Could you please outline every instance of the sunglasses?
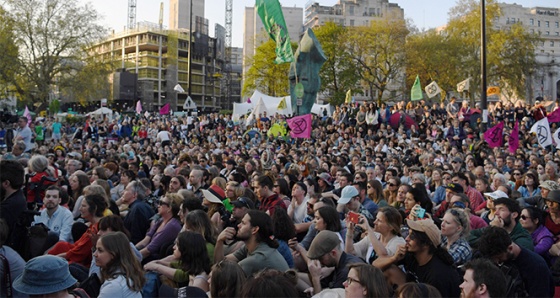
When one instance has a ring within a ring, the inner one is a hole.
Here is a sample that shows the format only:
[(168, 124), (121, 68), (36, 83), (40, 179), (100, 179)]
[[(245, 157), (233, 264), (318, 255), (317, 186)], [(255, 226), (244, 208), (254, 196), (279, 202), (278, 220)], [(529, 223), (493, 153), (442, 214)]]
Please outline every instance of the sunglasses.
[(397, 186), (397, 185), (392, 183), (388, 183), (389, 186), (392, 187)]
[(521, 175), (521, 173), (513, 173), (513, 175)]
[(159, 202), (158, 200), (158, 205), (160, 206), (164, 205), (168, 207), (170, 206), (170, 204), (166, 202), (160, 200)]
[(524, 220), (530, 220), (531, 218), (525, 215), (521, 215), (520, 218)]

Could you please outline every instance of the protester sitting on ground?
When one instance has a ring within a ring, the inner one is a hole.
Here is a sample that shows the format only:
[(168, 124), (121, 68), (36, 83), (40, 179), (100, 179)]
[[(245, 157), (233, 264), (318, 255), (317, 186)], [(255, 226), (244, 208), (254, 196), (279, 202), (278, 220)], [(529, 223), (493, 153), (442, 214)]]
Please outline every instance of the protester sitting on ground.
[[(9, 234), (9, 227), (4, 219), (0, 219), (0, 260), (1, 258), (0, 267), (0, 276), (9, 276), (13, 278), (19, 276), (23, 271), (26, 263), (24, 259), (14, 250), (6, 244)], [(2, 287), (0, 287), (0, 297), (8, 297), (8, 292), (9, 288), (12, 288), (12, 282), (8, 281), (4, 281)], [(18, 292), (17, 290), (11, 289), (13, 297), (23, 297), (23, 294)], [(6, 283), (10, 283), (9, 285)]]
[(148, 283), (143, 292), (144, 296), (152, 297), (151, 294), (156, 293), (159, 288), (161, 278), (158, 276), (161, 275), (174, 283), (174, 287), (193, 286), (198, 287), (205, 291), (209, 290), (208, 278), (211, 268), (210, 258), (206, 246), (206, 241), (202, 235), (194, 232), (186, 231), (180, 233), (173, 248), (173, 255), (167, 258), (150, 262), (143, 266), (147, 272), (147, 279), (151, 280), (155, 279), (155, 283)]
[(194, 210), (188, 213), (186, 218), (184, 226), (186, 231), (190, 231), (195, 232), (201, 234), (204, 238), (206, 242), (206, 247), (209, 255), (211, 259), (211, 263), (213, 263), (214, 251), (216, 242), (216, 238), (218, 233), (216, 228), (211, 222), (209, 217), (207, 213), (202, 210)]
[(483, 258), (479, 258), (468, 262), (464, 265), (465, 270), (462, 284), (460, 285), (462, 297), (471, 297), (475, 298), (482, 297), (506, 297), (507, 292), (507, 283), (506, 278), (499, 268), (489, 260)]
[(465, 238), (469, 235), (470, 229), (470, 223), (468, 211), (458, 208), (451, 208), (446, 211), (441, 223), (442, 246), (444, 246), (452, 257), (456, 266), (460, 266), (470, 260), (472, 256), (471, 248), (468, 242)]
[(397, 198), (398, 191), (401, 184), (401, 180), (396, 177), (393, 177), (386, 181), (386, 185), (384, 191), (384, 196), (387, 201), (389, 205), (393, 205), (396, 202)]
[[(460, 278), (455, 266), (453, 264), (453, 259), (449, 254), (445, 248), (441, 246), (441, 232), (431, 219), (418, 220), (416, 221), (407, 219), (407, 224), (410, 229), (410, 232), (406, 239), (406, 245), (399, 245), (396, 253), (392, 256), (381, 257), (372, 264), (385, 271), (389, 270), (386, 274), (390, 274), (390, 278), (389, 282), (398, 286), (402, 284), (406, 281), (418, 282), (430, 284), (439, 290), (443, 297), (459, 297), (459, 290)], [(404, 265), (405, 272), (395, 266), (391, 265)]]
[(405, 244), (405, 240), (400, 235), (400, 229), (402, 221), (401, 214), (393, 207), (381, 207), (378, 212), (373, 227), (369, 226), (367, 219), (361, 214), (358, 223), (367, 234), (359, 242), (355, 243), (349, 235), (353, 235), (353, 231), (356, 225), (347, 218), (346, 223), (348, 230), (346, 234), (345, 251), (347, 253), (355, 255), (366, 261), (366, 263), (371, 264), (380, 256), (392, 256), (396, 251), (398, 245)]
[(273, 216), (272, 217), (274, 238), (279, 242), (278, 252), (283, 256), (287, 263), (290, 268), (294, 268), (294, 261), (291, 250), (288, 245), (288, 241), (296, 237), (296, 233), (295, 226), (292, 220), (288, 215), (286, 211), (282, 208), (277, 206)]
[(273, 269), (265, 269), (259, 272), (253, 277), (248, 278), (244, 284), (243, 284), (240, 297), (246, 298), (259, 297), (297, 297), (299, 294), (295, 286), (295, 276), (290, 276), (290, 273), (287, 273)]
[(83, 192), (84, 188), (90, 184), (89, 179), (86, 173), (80, 170), (75, 172), (72, 176), (69, 177), (70, 190), (71, 196), (71, 204), (68, 205), (73, 207), (72, 212), (75, 219), (77, 219), (80, 215), (80, 211), (81, 203), (84, 198)]
[(549, 251), (555, 241), (554, 236), (544, 225), (544, 215), (542, 211), (536, 207), (531, 206), (523, 209), (520, 216), (520, 223), (524, 229), (526, 229), (531, 235), (533, 242), (534, 248), (534, 252), (540, 255), (548, 262), (550, 258), (549, 255)]
[(98, 233), (98, 223), (103, 216), (103, 212), (107, 207), (105, 200), (101, 195), (89, 195), (84, 198), (80, 207), (81, 217), (89, 223), (87, 230), (79, 239), (72, 243), (60, 241), (52, 248), (48, 252), (48, 254), (55, 255), (66, 259), (70, 263), (76, 263), (89, 269), (92, 257), (91, 250), (93, 246), (92, 237)]
[[(552, 297), (554, 292), (554, 286), (551, 273), (544, 259), (537, 254), (517, 244), (510, 236), (506, 229), (492, 226), (485, 229), (478, 242), (478, 250), (482, 255), (498, 264), (513, 265), (518, 269), (518, 273), (523, 284), (523, 288), (530, 297)], [(519, 293), (512, 293), (508, 292), (506, 296), (519, 295)], [(511, 277), (516, 279), (516, 276)]]
[(380, 181), (379, 181), (375, 179), (367, 182), (367, 197), (371, 199), (379, 208), (387, 206), (389, 206), (389, 204), (385, 198), (384, 199), (383, 187)]
[(68, 262), (62, 258), (48, 255), (35, 257), (26, 263), (22, 274), (14, 278), (13, 285), (13, 289), (20, 293), (34, 297), (62, 297), (75, 296), (70, 289), (76, 285), (77, 280), (72, 277), (68, 268)]
[(241, 297), (241, 287), (245, 284), (246, 278), (245, 274), (242, 268), (235, 262), (227, 260), (223, 260), (212, 267), (211, 278), (209, 278), (210, 286), (210, 291), (211, 297), (220, 298)]
[[(60, 206), (61, 200), (60, 194), (62, 190), (58, 186), (52, 185), (46, 189), (43, 199), (43, 203), (44, 209), (41, 210), (39, 215), (34, 215), (34, 220), (31, 225), (44, 224), (49, 230), (49, 234), (53, 236), (48, 238), (48, 246), (43, 249), (43, 252), (55, 243), (59, 241), (72, 242), (72, 235), (71, 231), (73, 222), (73, 214), (66, 208)], [(50, 242), (54, 240), (54, 243)]]
[(143, 239), (135, 245), (142, 255), (144, 263), (164, 257), (166, 256), (161, 253), (165, 253), (167, 247), (174, 241), (182, 227), (179, 217), (180, 204), (183, 202), (183, 197), (175, 193), (168, 193), (158, 201), (158, 214), (160, 218), (152, 224), (144, 239)]
[(133, 253), (128, 237), (123, 232), (109, 232), (101, 236), (97, 242), (94, 254), (97, 266), (101, 268), (101, 276), (102, 284), (100, 290), (99, 297), (127, 297), (138, 298), (142, 297), (141, 292), (145, 282), (140, 263)]

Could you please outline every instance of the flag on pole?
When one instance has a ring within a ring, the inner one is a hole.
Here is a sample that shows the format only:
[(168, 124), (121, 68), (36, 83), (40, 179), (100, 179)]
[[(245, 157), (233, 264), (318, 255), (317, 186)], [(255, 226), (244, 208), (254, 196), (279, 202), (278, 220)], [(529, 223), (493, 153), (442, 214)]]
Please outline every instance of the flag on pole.
[(411, 99), (412, 101), (419, 100), (423, 99), (423, 97), (421, 85), (420, 80), (418, 75), (417, 75), (414, 83), (411, 90)]
[(500, 88), (496, 86), (491, 86), (487, 88), (487, 96), (500, 95)]
[(311, 138), (311, 132), (312, 128), (311, 126), (312, 118), (311, 114), (305, 114), (307, 115), (297, 116), (287, 120), (288, 125), (291, 129), (290, 134), (292, 138)]
[(531, 127), (530, 132), (536, 134), (539, 145), (544, 148), (552, 144), (552, 136), (549, 123), (548, 118), (545, 117), (537, 122)]
[(170, 110), (170, 106), (169, 103), (166, 103), (159, 111), (159, 113), (160, 115), (164, 115), (169, 114)]
[(175, 85), (175, 86), (173, 90), (177, 92), (184, 93), (185, 91), (180, 84), (179, 84)]
[(490, 148), (493, 148), (502, 146), (503, 136), (504, 122), (502, 121), (495, 126), (490, 129), (487, 130), (484, 134), (484, 139), (488, 144)]
[(461, 81), (461, 82), (457, 84), (457, 92), (461, 93), (461, 92), (465, 91), (469, 91), (470, 87), (470, 78), (465, 79), (467, 80)]
[(549, 123), (558, 122), (560, 122), (560, 109), (557, 109), (555, 110), (547, 116)]
[(560, 148), (560, 128), (559, 128), (554, 132), (553, 137), (553, 139), (557, 149)]
[(431, 98), (435, 96), (440, 93), (441, 93), (442, 90), (441, 89), (435, 81), (433, 81), (425, 87), (425, 91), (428, 97)]
[(136, 106), (136, 112), (137, 114), (141, 114), (142, 110), (142, 107), (141, 102), (142, 101), (138, 100)]
[(279, 103), (277, 107), (278, 110), (283, 110), (287, 108), (286, 100), (285, 96)]
[(28, 119), (28, 124), (32, 123), (32, 117), (27, 105), (26, 105), (23, 115), (25, 117)]
[(349, 89), (346, 94), (345, 101), (346, 104), (350, 104), (352, 101), (352, 99), (351, 90)]
[(509, 138), (509, 143), (508, 141), (509, 149), (510, 153), (515, 153), (519, 147), (519, 123), (520, 122), (516, 121), (513, 129)]
[(281, 6), (278, 0), (256, 0), (255, 7), (270, 38), (276, 42), (276, 56), (275, 64), (288, 63), (293, 61), (293, 52), (291, 46), (290, 39)]

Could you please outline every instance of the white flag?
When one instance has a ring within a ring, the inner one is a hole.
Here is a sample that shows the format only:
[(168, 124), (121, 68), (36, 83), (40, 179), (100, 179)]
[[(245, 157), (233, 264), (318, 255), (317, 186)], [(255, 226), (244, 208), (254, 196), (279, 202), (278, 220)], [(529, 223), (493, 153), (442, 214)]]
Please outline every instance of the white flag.
[(179, 84), (175, 85), (175, 86), (173, 90), (181, 93), (184, 93), (185, 91), (180, 84)]
[(552, 144), (553, 140), (548, 119), (545, 117), (534, 124), (531, 128), (530, 132), (536, 134), (539, 145), (544, 148)]
[(442, 90), (441, 89), (435, 81), (432, 82), (425, 87), (425, 91), (428, 97), (431, 98), (435, 96), (440, 93), (441, 93)]
[(560, 128), (559, 128), (554, 132), (553, 137), (554, 143), (556, 144), (556, 148), (560, 149)]
[(457, 90), (458, 92), (469, 91), (470, 87), (470, 78), (467, 79), (457, 84)]

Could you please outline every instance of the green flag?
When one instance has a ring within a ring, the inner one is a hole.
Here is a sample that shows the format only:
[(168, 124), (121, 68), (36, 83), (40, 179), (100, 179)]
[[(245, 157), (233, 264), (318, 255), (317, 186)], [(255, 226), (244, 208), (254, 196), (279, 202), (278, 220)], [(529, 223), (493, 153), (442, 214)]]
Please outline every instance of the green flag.
[(418, 74), (417, 76), (411, 90), (411, 99), (412, 101), (419, 100), (423, 99), (423, 97), (421, 85), (420, 80)]
[(276, 42), (276, 57), (275, 63), (280, 64), (293, 62), (293, 52), (291, 46), (290, 39), (281, 6), (278, 0), (256, 0), (255, 6), (264, 26), (270, 37), (272, 39)]

